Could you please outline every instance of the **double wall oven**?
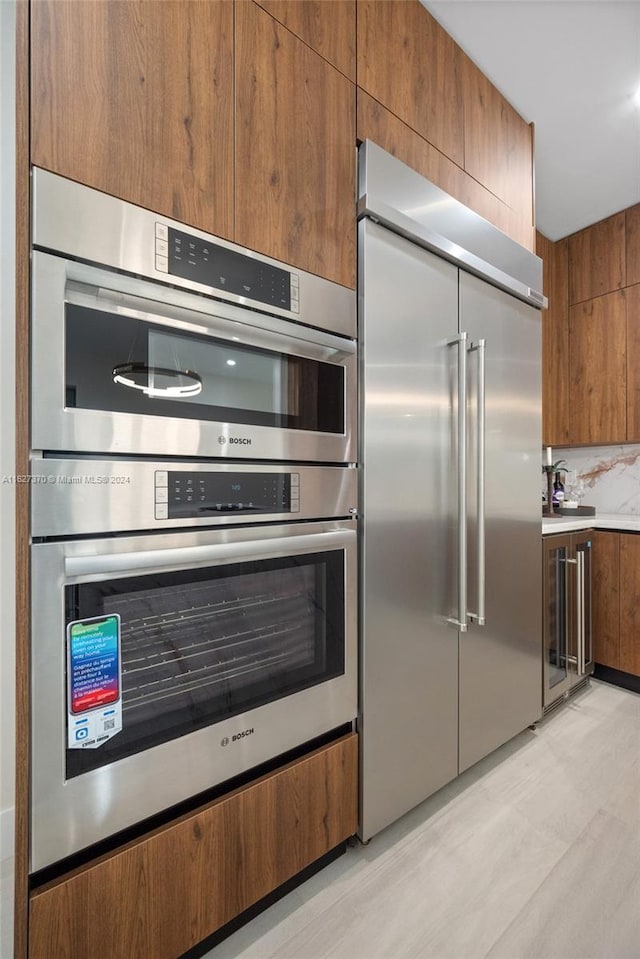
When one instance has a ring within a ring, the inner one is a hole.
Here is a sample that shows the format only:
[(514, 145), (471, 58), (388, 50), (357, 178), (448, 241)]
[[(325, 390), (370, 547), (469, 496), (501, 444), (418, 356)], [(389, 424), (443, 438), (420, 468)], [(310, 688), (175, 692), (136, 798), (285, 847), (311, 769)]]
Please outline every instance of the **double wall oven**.
[(32, 357), (32, 748), (31, 870), (42, 870), (353, 721), (357, 710), (356, 613), (356, 381), (355, 302), (353, 292), (48, 173), (34, 170)]

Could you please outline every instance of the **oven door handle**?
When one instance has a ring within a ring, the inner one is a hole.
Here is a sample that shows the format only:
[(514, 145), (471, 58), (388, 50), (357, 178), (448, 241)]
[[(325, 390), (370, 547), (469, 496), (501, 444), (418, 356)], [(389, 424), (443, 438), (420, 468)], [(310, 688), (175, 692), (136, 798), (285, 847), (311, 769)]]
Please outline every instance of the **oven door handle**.
[(347, 529), (318, 533), (230, 543), (221, 543), (199, 546), (125, 552), (125, 553), (78, 556), (67, 556), (64, 560), (65, 575), (69, 578), (110, 573), (121, 574), (138, 571), (154, 571), (161, 568), (190, 568), (208, 564), (221, 565), (229, 563), (266, 557), (280, 557), (302, 553), (335, 549), (355, 544), (357, 536), (356, 530)]

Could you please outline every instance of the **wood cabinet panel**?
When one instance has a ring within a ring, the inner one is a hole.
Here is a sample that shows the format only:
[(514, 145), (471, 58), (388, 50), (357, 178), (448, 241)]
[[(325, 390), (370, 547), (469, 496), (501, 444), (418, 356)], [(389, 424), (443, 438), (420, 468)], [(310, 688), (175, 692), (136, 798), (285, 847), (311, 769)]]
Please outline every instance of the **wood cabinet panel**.
[(532, 129), (466, 55), (461, 54), (464, 97), (464, 169), (515, 210), (528, 217), (529, 224), (533, 227), (533, 214)]
[(256, 0), (260, 5), (276, 19), (353, 81), (355, 81), (356, 63), (356, 0), (283, 0)]
[(627, 353), (626, 357), (627, 365), (627, 441), (632, 442), (640, 442), (640, 283), (627, 288), (625, 292), (627, 304)]
[(625, 210), (625, 241), (626, 263), (626, 272), (625, 285), (629, 286), (640, 283), (640, 203)]
[(568, 260), (568, 243), (566, 239), (553, 243), (541, 234), (536, 233), (536, 253), (543, 259), (543, 290), (549, 301), (548, 309), (542, 311), (542, 432), (544, 445), (561, 446), (569, 442), (569, 417), (570, 407), (569, 384)]
[(132, 959), (174, 959), (353, 834), (357, 827), (357, 735), (350, 734), (215, 802), (32, 894), (30, 905), (30, 959)]
[(460, 70), (461, 52), (453, 40), (417, 0), (357, 0), (357, 79), (358, 85), (459, 166), (464, 167), (463, 103)]
[(617, 532), (594, 531), (593, 537), (592, 564), (593, 658), (596, 663), (616, 669), (620, 669), (620, 538)]
[(624, 672), (640, 676), (640, 604), (638, 600), (640, 593), (640, 535), (620, 534), (620, 647), (619, 668)]
[(592, 225), (569, 237), (569, 301), (571, 305), (621, 289), (625, 286), (625, 213), (622, 212)]
[(354, 289), (355, 281), (355, 85), (253, 2), (242, 0), (236, 6), (236, 242)]
[(572, 444), (586, 444), (624, 442), (626, 438), (626, 302), (624, 290), (571, 306), (569, 310), (570, 386), (571, 407), (569, 419), (569, 439)]
[(529, 249), (533, 249), (533, 230), (506, 205), (392, 113), (361, 89), (357, 90), (357, 137), (360, 142), (368, 138), (492, 223), (515, 240)]
[(233, 7), (231, 3), (202, 3), (197, 0), (165, 0), (161, 3), (130, 0), (125, 3), (100, 3), (89, 0), (40, 0), (32, 5), (32, 42), (31, 151), (34, 164), (220, 236), (233, 238)]

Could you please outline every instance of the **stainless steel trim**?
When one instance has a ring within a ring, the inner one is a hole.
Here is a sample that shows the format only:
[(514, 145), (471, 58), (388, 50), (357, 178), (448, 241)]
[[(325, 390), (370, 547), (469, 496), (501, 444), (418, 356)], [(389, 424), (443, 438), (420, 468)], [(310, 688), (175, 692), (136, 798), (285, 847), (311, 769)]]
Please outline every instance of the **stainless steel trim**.
[[(31, 465), (32, 535), (38, 537), (52, 537), (191, 527), (253, 526), (257, 523), (296, 521), (349, 516), (358, 511), (357, 469), (353, 467), (315, 466), (218, 462), (197, 462), (178, 460), (144, 460), (123, 458), (99, 459), (89, 458), (33, 457)], [(156, 509), (156, 475), (157, 471), (183, 471), (199, 476), (231, 473), (268, 475), (295, 472), (298, 478), (292, 489), (298, 491), (296, 513), (203, 513), (193, 517), (167, 518), (161, 518)]]
[[(280, 537), (256, 542), (252, 541), (166, 549), (162, 548), (101, 555), (66, 557), (64, 561), (65, 576), (73, 580), (101, 578), (105, 575), (127, 576), (134, 571), (149, 573), (168, 568), (175, 569), (195, 568), (204, 565), (224, 565), (248, 559), (287, 555), (289, 539)], [(296, 553), (327, 549), (338, 548), (356, 540), (356, 531), (346, 530), (311, 534), (307, 536), (300, 535), (295, 539)]]
[(577, 627), (577, 672), (578, 676), (584, 675), (585, 671), (585, 588), (584, 565), (584, 555), (579, 549), (576, 554), (576, 605)]
[[(34, 168), (32, 174), (33, 208), (33, 243), (37, 247), (148, 278), (158, 283), (167, 284), (282, 317), (352, 338), (356, 337), (356, 305), (355, 292), (330, 281), (242, 247), (223, 239), (74, 182), (42, 169)], [(157, 226), (162, 230), (171, 227), (261, 262), (278, 267), (298, 277), (298, 309), (289, 311), (229, 292), (223, 288), (214, 288), (169, 274), (166, 269), (158, 269), (155, 252)]]
[(542, 261), (483, 218), (372, 142), (366, 140), (359, 149), (359, 184), (358, 217), (370, 216), (395, 231), (460, 266), (465, 270), (514, 295), (539, 309), (547, 304), (542, 292)]
[(470, 349), (478, 354), (477, 406), (477, 539), (476, 543), (477, 579), (477, 613), (469, 612), (468, 616), (479, 626), (485, 626), (486, 576), (485, 536), (486, 526), (485, 483), (485, 447), (486, 397), (485, 385), (486, 363), (486, 343), (485, 339), (479, 339), (476, 346), (472, 345)]
[(466, 485), (467, 413), (467, 332), (460, 332), (448, 345), (458, 347), (457, 419), (458, 493), (458, 619), (448, 620), (463, 632), (467, 632), (467, 496)]
[[(151, 535), (35, 544), (32, 548), (32, 634), (31, 827), (31, 870), (41, 869), (160, 811), (227, 780), (357, 717), (357, 570), (356, 523), (350, 520), (164, 534), (162, 541), (168, 550), (254, 543), (259, 553), (263, 541), (278, 541), (278, 554), (295, 556), (302, 540), (302, 552), (309, 552), (315, 534), (317, 551), (333, 549), (337, 542), (329, 533), (343, 538), (345, 582), (345, 673), (331, 680), (67, 781), (65, 775), (64, 602), (65, 560), (158, 550), (158, 537)], [(250, 726), (256, 734), (221, 749), (222, 742)]]
[[(355, 342), (205, 297), (157, 285), (37, 251), (33, 253), (32, 348), (33, 393), (32, 416), (32, 445), (34, 449), (125, 454), (164, 455), (169, 448), (175, 456), (213, 456), (223, 458), (331, 462), (354, 462), (356, 458), (357, 392), (357, 363)], [(69, 301), (119, 312), (204, 335), (226, 335), (240, 344), (245, 343), (335, 364), (345, 368), (345, 432), (339, 434), (135, 414), (65, 408), (64, 302)], [(220, 435), (227, 439), (239, 435), (252, 441), (244, 445), (221, 444)]]

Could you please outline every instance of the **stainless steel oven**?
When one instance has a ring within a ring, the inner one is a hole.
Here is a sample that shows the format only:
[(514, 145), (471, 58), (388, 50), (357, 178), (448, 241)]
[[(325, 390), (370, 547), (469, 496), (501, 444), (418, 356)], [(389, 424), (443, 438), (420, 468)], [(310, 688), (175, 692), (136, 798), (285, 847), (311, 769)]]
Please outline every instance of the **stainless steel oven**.
[[(289, 467), (199, 463), (69, 460), (58, 458), (34, 463), (32, 574), (32, 750), (31, 869), (40, 870), (356, 718), (357, 706), (356, 619), (356, 469), (345, 467)], [(154, 519), (159, 505), (168, 511), (166, 520)], [(136, 532), (141, 524), (163, 532)], [(186, 528), (194, 518), (201, 528)]]
[(33, 171), (32, 447), (36, 450), (209, 457), (339, 463), (355, 461), (356, 387), (355, 292), (42, 170)]

